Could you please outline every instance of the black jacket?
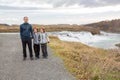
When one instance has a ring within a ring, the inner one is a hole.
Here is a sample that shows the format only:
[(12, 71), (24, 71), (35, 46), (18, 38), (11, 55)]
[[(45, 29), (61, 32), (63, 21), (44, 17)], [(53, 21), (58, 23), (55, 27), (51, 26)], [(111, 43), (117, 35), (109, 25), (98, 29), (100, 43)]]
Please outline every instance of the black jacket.
[(21, 39), (28, 39), (33, 38), (33, 34), (32, 25), (31, 25), (28, 23), (24, 23), (20, 25), (20, 35)]

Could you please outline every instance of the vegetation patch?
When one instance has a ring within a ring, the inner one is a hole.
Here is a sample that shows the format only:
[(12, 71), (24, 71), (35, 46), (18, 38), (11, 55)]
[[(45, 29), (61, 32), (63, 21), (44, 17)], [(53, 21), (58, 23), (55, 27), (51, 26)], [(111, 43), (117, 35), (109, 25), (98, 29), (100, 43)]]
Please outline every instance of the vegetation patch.
[(95, 48), (90, 47), (80, 43), (75, 42), (71, 42), (61, 41), (56, 37), (54, 36), (50, 36), (51, 42), (49, 45), (53, 50), (55, 55), (56, 55), (63, 59), (64, 63), (65, 66), (68, 71), (72, 74), (79, 80), (119, 80), (120, 78), (120, 62), (116, 60), (120, 57), (119, 52), (118, 50), (106, 50)]
[[(39, 29), (43, 27), (45, 27), (48, 32), (61, 31), (86, 31), (91, 32), (94, 36), (96, 34), (100, 34), (100, 31), (97, 29), (89, 27), (86, 27), (78, 25), (70, 25), (68, 24), (64, 25), (66, 24), (61, 25), (57, 24), (59, 25), (41, 25), (33, 24), (33, 26), (32, 24), (33, 28), (38, 28)], [(6, 24), (2, 24), (4, 25), (0, 25), (0, 32), (19, 32), (20, 30), (19, 29), (19, 25), (12, 25), (10, 26)]]

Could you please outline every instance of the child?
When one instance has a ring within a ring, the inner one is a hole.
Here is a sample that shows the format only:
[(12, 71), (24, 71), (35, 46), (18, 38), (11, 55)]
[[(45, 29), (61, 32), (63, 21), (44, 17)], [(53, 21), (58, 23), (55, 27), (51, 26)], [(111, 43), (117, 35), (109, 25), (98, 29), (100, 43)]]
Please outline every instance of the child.
[(33, 45), (35, 54), (36, 59), (39, 59), (40, 51), (40, 43), (39, 45), (40, 41), (39, 43), (40, 37), (40, 36), (38, 32), (38, 30), (39, 29), (35, 28), (34, 28), (33, 32), (34, 30), (33, 37), (33, 41), (34, 47)]
[(41, 28), (40, 31), (40, 42), (43, 55), (43, 58), (47, 58), (48, 56), (47, 47), (47, 43), (49, 43), (49, 39), (47, 34), (44, 28)]

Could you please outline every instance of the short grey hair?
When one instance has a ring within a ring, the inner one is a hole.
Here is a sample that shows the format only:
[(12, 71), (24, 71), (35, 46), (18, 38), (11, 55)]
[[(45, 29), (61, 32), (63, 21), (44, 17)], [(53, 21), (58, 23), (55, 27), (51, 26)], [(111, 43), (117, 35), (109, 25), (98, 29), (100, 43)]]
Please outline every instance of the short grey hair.
[(28, 18), (26, 15), (23, 19)]

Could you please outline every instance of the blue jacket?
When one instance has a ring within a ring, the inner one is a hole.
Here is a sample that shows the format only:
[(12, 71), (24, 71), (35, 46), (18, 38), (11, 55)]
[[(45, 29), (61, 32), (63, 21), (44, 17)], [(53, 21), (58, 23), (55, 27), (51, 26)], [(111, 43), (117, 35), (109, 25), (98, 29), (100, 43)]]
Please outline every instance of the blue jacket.
[(28, 39), (33, 38), (33, 34), (32, 25), (31, 25), (28, 23), (24, 23), (20, 25), (20, 35), (21, 39)]

